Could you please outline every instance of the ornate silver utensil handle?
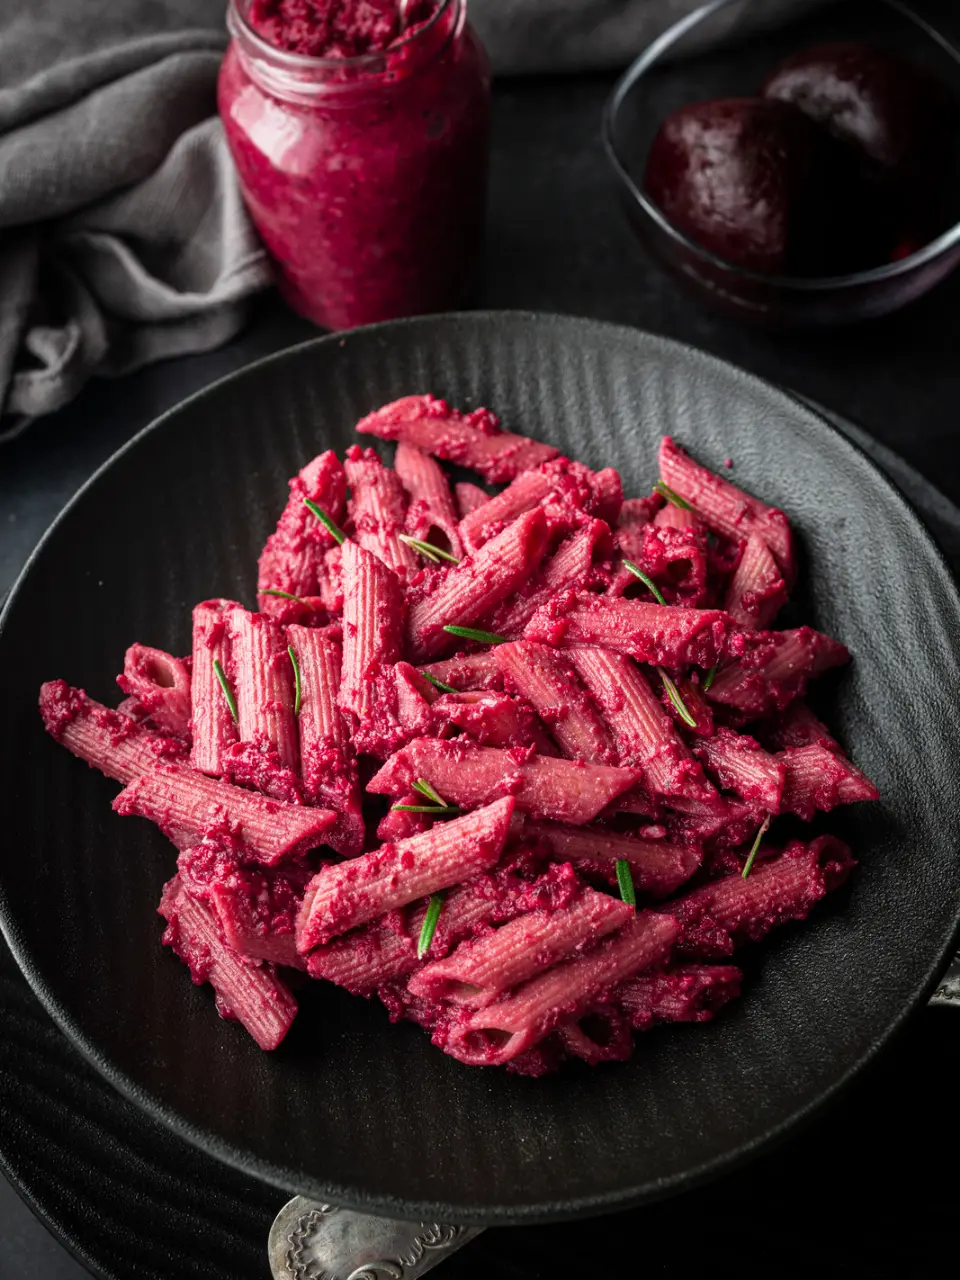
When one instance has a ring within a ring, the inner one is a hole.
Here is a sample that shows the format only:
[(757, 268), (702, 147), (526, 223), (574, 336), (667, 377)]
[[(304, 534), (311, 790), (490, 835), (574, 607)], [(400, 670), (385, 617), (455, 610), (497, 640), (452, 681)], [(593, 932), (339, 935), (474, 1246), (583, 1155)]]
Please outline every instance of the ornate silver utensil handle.
[(479, 1234), (482, 1228), (436, 1223), (412, 1223), (368, 1215), (323, 1204), (296, 1196), (281, 1209), (270, 1231), (268, 1250), (273, 1280), (417, 1280)]

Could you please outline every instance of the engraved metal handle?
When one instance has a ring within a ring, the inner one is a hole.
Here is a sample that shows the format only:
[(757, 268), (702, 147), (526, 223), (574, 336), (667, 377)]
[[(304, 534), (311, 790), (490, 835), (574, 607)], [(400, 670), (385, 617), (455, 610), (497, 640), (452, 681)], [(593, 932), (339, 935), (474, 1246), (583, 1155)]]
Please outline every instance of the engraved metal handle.
[(367, 1215), (296, 1196), (283, 1207), (271, 1227), (268, 1245), (269, 1259), (274, 1280), (417, 1280), (479, 1234), (483, 1228), (437, 1223), (414, 1223)]

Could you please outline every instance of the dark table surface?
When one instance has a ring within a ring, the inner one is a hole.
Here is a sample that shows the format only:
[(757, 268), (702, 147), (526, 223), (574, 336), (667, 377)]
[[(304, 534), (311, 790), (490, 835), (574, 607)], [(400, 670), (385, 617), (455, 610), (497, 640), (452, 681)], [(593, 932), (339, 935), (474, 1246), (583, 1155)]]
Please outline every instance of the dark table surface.
[[(691, 342), (809, 396), (864, 427), (960, 504), (960, 455), (955, 444), (960, 407), (960, 273), (902, 315), (850, 331), (786, 337), (746, 329), (702, 311), (646, 261), (620, 216), (598, 141), (598, 119), (610, 76), (502, 84), (496, 94), (489, 252), (479, 305), (576, 313), (635, 325)], [(826, 1276), (927, 1277), (951, 1252), (956, 1214), (950, 1171), (960, 1144), (960, 1111), (954, 1104), (960, 1061), (960, 1016), (930, 1008), (918, 1014), (893, 1048), (826, 1118), (744, 1173), (673, 1203), (644, 1210), (627, 1233), (580, 1224), (550, 1229), (551, 1248), (570, 1261), (570, 1274), (640, 1269), (645, 1252), (635, 1233), (652, 1232), (661, 1240), (644, 1269), (658, 1275), (685, 1278), (701, 1268), (686, 1251), (685, 1236), (707, 1222), (717, 1234), (721, 1275), (738, 1263), (792, 1275), (813, 1267)], [(139, 428), (198, 388), (259, 356), (311, 336), (313, 331), (268, 296), (257, 302), (247, 331), (220, 352), (157, 366), (119, 382), (92, 382), (75, 403), (0, 449), (0, 596), (7, 589), (49, 521), (92, 471)], [(0, 1277), (78, 1280), (85, 1272), (45, 1230), (0, 1176)], [(505, 1247), (502, 1232), (491, 1232), (475, 1245), (475, 1276), (556, 1276), (545, 1260), (543, 1229), (515, 1229)], [(7, 1116), (6, 1139), (0, 1138), (0, 1162), (19, 1169), (22, 1153), (14, 1092), (0, 1099)], [(2, 956), (0, 999), (22, 1001), (40, 1036), (49, 1034)], [(119, 1276), (148, 1274), (131, 1255), (115, 1264)], [(48, 1187), (47, 1208), (55, 1218), (59, 1193)], [(264, 1215), (272, 1200), (266, 1193), (256, 1211)], [(762, 1191), (762, 1217), (751, 1207)], [(104, 1231), (104, 1222), (90, 1223), (90, 1234)]]

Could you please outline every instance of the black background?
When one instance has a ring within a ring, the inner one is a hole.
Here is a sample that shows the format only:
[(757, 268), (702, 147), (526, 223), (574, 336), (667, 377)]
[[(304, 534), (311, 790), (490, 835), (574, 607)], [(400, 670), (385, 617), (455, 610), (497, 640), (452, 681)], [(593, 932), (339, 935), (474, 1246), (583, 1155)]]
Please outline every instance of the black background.
[[(817, 400), (865, 427), (960, 504), (960, 457), (955, 440), (960, 414), (960, 274), (902, 315), (851, 331), (788, 337), (742, 328), (702, 311), (646, 261), (622, 221), (599, 144), (599, 114), (610, 76), (504, 84), (497, 89), (489, 250), (479, 305), (561, 311), (621, 321), (690, 341)], [(951, 1165), (960, 1140), (956, 1087), (960, 1065), (960, 1016), (939, 1008), (920, 1013), (894, 1047), (825, 1118), (750, 1169), (677, 1201), (590, 1224), (488, 1232), (449, 1266), (454, 1277), (538, 1277), (633, 1272), (684, 1279), (708, 1268), (718, 1277), (760, 1269), (781, 1275), (927, 1277), (955, 1248), (956, 1199)], [(90, 1075), (36, 1005), (4, 953), (0, 961), (0, 1160), (85, 1255), (117, 1277), (266, 1276), (265, 1231), (283, 1197), (230, 1175), (212, 1181), (209, 1167), (144, 1121)], [(76, 403), (0, 449), (0, 594), (7, 589), (47, 523), (94, 468), (140, 427), (195, 389), (260, 355), (312, 335), (269, 296), (258, 303), (251, 329), (221, 352), (162, 365), (120, 382), (93, 382)], [(0, 1278), (78, 1280), (83, 1273), (0, 1179)], [(960, 33), (956, 7), (929, 5)]]

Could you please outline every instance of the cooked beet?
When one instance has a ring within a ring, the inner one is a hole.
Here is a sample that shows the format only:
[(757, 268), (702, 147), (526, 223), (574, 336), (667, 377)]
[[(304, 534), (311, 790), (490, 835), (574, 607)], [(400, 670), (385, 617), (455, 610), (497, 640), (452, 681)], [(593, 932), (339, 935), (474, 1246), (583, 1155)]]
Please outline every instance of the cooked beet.
[(762, 99), (740, 98), (701, 102), (678, 109), (665, 120), (651, 146), (644, 180), (648, 194), (673, 224), (709, 251), (743, 268), (766, 274), (808, 274), (826, 270), (842, 236), (839, 226), (851, 204), (831, 139), (792, 105)]
[(929, 144), (936, 113), (935, 97), (928, 82), (917, 70), (894, 55), (860, 42), (820, 44), (800, 51), (781, 64), (767, 79), (762, 90), (764, 97), (796, 105), (807, 117), (828, 129), (838, 141), (857, 148), (872, 179), (896, 183), (915, 177), (918, 167), (931, 159)]

